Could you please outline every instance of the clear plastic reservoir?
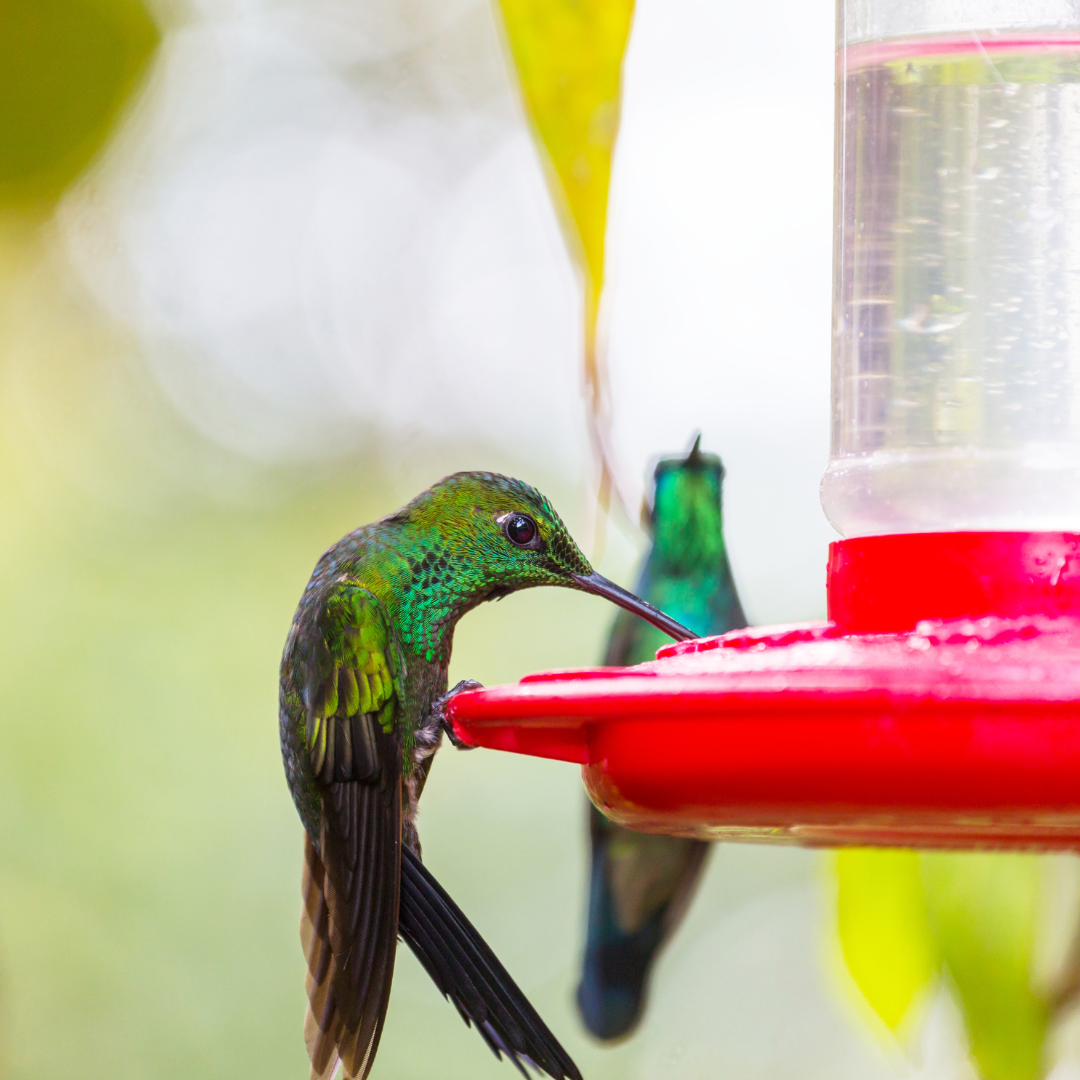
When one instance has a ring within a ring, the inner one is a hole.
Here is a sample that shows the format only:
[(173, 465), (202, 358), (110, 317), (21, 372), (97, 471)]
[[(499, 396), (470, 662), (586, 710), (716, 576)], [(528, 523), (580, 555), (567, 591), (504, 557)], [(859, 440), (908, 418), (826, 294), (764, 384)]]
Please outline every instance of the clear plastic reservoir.
[(838, 36), (832, 455), (822, 485), (822, 504), (832, 524), (845, 536), (941, 530), (1080, 530), (1080, 0), (839, 0)]

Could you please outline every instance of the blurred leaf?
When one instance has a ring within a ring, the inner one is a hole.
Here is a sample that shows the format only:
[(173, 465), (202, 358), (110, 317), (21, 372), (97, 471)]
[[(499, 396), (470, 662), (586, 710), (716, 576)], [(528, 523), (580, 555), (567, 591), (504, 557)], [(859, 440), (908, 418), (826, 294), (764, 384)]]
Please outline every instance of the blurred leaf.
[(527, 110), (546, 157), (553, 194), (564, 221), (570, 244), (581, 262), (591, 300), (596, 302), (603, 285), (606, 217), (611, 168), (619, 120), (621, 72), (633, 11), (633, 0), (500, 0), (510, 49), (516, 65)]
[(609, 442), (610, 408), (601, 359), (597, 346), (599, 304), (604, 282), (606, 217), (613, 156), (619, 122), (622, 66), (633, 16), (633, 0), (500, 0), (509, 47), (518, 72), (525, 104), (544, 158), (550, 187), (571, 250), (583, 271), (585, 290), (584, 333), (584, 366), (590, 440), (601, 467), (599, 502), (605, 509), (613, 493), (630, 520), (634, 520), (616, 481)]
[(845, 964), (867, 1002), (890, 1029), (897, 1031), (915, 1003), (936, 977), (941, 964), (929, 920), (918, 855), (913, 851), (886, 849), (845, 849), (836, 857), (838, 930)]
[(972, 854), (959, 855), (929, 854), (921, 857), (930, 920), (945, 963), (955, 985), (964, 1016), (974, 1062), (985, 1080), (1036, 1080), (1043, 1075), (1044, 1043), (1049, 1017), (1048, 1004), (1033, 990), (1032, 967), (1040, 905), (1041, 865), (1036, 856)]
[(0, 203), (7, 204), (46, 200), (57, 196), (91, 160), (104, 143), (156, 47), (159, 36), (155, 24), (139, 0), (0, 0)]

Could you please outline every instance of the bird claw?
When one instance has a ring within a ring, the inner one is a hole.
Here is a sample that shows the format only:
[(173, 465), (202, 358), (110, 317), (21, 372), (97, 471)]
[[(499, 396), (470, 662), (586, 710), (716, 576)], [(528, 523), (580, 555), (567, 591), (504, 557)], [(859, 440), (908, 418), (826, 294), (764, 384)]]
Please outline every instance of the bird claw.
[(459, 750), (469, 750), (477, 748), (460, 739), (454, 730), (451, 722), (446, 719), (444, 712), (446, 704), (459, 693), (471, 690), (482, 689), (483, 685), (478, 681), (466, 679), (460, 681), (452, 688), (435, 702), (434, 709), (438, 717), (438, 723), (452, 745)]

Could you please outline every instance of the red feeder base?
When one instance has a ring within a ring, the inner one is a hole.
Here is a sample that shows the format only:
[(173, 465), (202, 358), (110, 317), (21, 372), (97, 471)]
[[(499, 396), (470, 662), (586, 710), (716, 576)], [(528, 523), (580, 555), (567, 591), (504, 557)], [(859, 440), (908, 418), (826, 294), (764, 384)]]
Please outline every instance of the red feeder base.
[(461, 694), (449, 706), (456, 733), (469, 744), (580, 763), (590, 798), (614, 820), (638, 829), (710, 839), (928, 847), (1069, 848), (1080, 846), (1080, 535), (1037, 533), (952, 533), (858, 538), (832, 544), (829, 563), (829, 622), (749, 630), (665, 647), (654, 662), (631, 668), (600, 668), (529, 675), (519, 684)]

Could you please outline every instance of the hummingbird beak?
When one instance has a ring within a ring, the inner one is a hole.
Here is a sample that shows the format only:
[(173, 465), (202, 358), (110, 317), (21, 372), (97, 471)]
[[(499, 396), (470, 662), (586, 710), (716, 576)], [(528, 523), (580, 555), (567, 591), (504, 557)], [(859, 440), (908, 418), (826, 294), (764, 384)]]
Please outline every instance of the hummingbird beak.
[(638, 616), (678, 641), (695, 639), (697, 635), (648, 603), (597, 573), (586, 575), (573, 575), (573, 580), (579, 589), (605, 598), (622, 608)]

